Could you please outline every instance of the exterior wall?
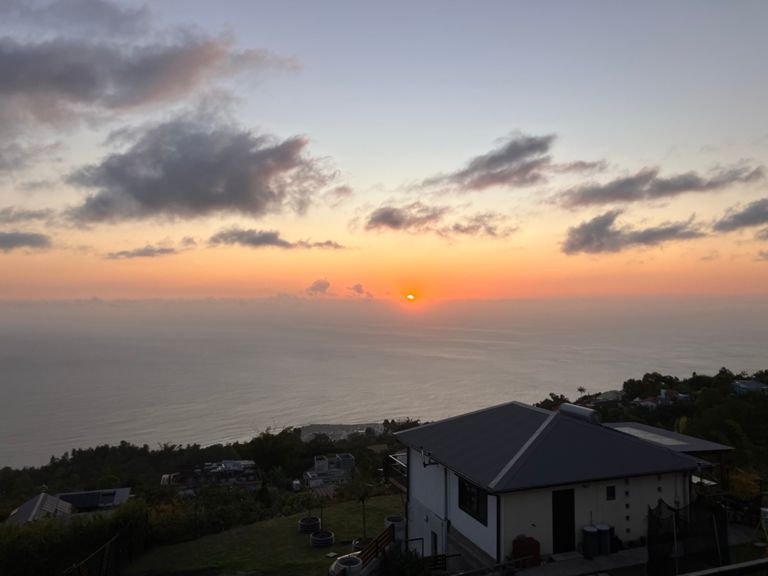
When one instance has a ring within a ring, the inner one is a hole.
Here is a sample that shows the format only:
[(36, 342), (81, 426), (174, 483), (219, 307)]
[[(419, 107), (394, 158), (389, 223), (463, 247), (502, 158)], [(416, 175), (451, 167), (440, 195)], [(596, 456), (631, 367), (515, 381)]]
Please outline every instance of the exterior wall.
[(438, 464), (423, 467), (420, 452), (409, 448), (409, 458), (408, 481), (409, 485), (408, 508), (408, 538), (412, 541), (409, 546), (420, 554), (431, 555), (432, 531), (437, 535), (437, 553), (442, 554), (447, 552), (448, 532), (457, 531), (492, 558), (496, 559), (497, 523), (497, 497), (489, 494), (487, 500), (487, 527), (459, 508), (458, 501), (458, 478), (453, 472)]
[(448, 517), (451, 522), (451, 530), (458, 530), (463, 535), (470, 540), (483, 551), (493, 558), (497, 558), (497, 496), (488, 493), (487, 500), (487, 526), (483, 524), (459, 508), (459, 500), (458, 477), (453, 471), (448, 471)]
[(445, 483), (446, 469), (441, 465), (437, 464), (424, 467), (420, 453), (416, 450), (409, 448), (408, 485), (408, 536), (411, 548), (420, 554), (431, 555), (431, 533), (435, 532), (437, 536), (438, 553), (445, 553), (446, 546), (447, 518), (445, 495)]
[[(503, 557), (511, 555), (513, 539), (519, 535), (531, 536), (540, 542), (541, 554), (551, 554), (553, 550), (552, 519), (552, 491), (574, 488), (575, 527), (577, 548), (581, 543), (581, 527), (593, 524), (607, 524), (614, 527), (616, 535), (623, 540), (634, 540), (647, 535), (647, 508), (656, 506), (660, 498), (673, 506), (683, 506), (689, 503), (688, 475), (680, 473), (648, 476), (597, 482), (518, 492), (502, 495), (502, 520), (501, 533)], [(608, 486), (615, 486), (615, 500), (609, 501), (606, 496)]]

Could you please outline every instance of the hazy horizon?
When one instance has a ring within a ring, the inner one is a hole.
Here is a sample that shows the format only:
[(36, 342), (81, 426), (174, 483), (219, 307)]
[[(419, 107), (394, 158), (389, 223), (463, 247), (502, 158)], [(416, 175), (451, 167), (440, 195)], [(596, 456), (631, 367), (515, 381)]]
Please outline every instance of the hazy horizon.
[(624, 380), (655, 371), (684, 378), (694, 372), (714, 373), (723, 365), (735, 372), (764, 370), (764, 327), (768, 318), (768, 304), (762, 299), (720, 299), (645, 298), (639, 307), (638, 299), (480, 302), (435, 305), (417, 310), (384, 302), (304, 300), (173, 302), (140, 302), (0, 303), (0, 391), (5, 399), (0, 409), (0, 466), (38, 465), (68, 450), (124, 440), (136, 443), (211, 443), (246, 439), (266, 429), (320, 423), (365, 423), (403, 416), (431, 420), (511, 400), (537, 402), (553, 391), (573, 398), (579, 385), (593, 392), (620, 387)]

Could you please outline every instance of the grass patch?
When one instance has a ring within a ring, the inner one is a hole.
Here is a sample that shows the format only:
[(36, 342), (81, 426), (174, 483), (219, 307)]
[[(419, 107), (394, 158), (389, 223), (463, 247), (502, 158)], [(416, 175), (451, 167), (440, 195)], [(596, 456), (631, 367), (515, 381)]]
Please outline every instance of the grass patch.
[[(312, 548), (309, 544), (309, 535), (297, 533), (297, 522), (304, 514), (275, 518), (200, 538), (193, 541), (152, 549), (141, 557), (124, 572), (129, 575), (136, 576), (142, 574), (162, 574), (175, 571), (215, 568), (224, 573), (246, 570), (258, 570), (274, 576), (302, 574), (325, 576), (332, 560), (325, 557), (326, 552), (333, 551), (341, 555), (352, 551), (351, 543), (343, 544), (338, 543), (362, 536), (362, 515), (360, 502), (354, 501), (331, 504), (323, 510), (323, 527), (334, 531), (337, 544), (329, 548)], [(369, 498), (366, 502), (367, 526), (368, 536), (375, 536), (384, 529), (384, 519), (387, 515), (404, 513), (404, 500), (399, 494)]]

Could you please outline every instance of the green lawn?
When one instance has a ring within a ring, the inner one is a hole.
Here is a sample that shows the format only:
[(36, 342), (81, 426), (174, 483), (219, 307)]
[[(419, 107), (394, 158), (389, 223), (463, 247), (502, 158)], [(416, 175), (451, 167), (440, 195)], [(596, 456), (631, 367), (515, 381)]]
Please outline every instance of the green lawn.
[[(337, 544), (329, 548), (312, 548), (309, 544), (309, 536), (297, 532), (297, 522), (304, 514), (276, 518), (233, 529), (180, 544), (155, 548), (147, 552), (126, 570), (126, 574), (134, 576), (142, 574), (163, 574), (175, 571), (202, 569), (212, 567), (219, 568), (222, 573), (233, 573), (243, 570), (257, 570), (274, 576), (299, 574), (325, 576), (333, 560), (325, 557), (326, 552), (333, 551), (341, 555), (352, 551), (351, 544), (341, 544), (340, 541), (349, 541), (362, 535), (362, 516), (360, 503), (353, 501), (330, 505), (324, 509), (324, 528), (334, 530)], [(404, 500), (399, 494), (369, 498), (366, 503), (368, 536), (375, 536), (384, 529), (384, 516), (404, 513)]]

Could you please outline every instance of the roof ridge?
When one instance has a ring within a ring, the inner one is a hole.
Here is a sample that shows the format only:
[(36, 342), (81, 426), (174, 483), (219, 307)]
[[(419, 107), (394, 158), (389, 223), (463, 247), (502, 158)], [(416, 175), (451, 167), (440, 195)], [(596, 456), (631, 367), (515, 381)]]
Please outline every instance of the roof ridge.
[(553, 411), (548, 416), (546, 420), (543, 421), (537, 429), (514, 456), (510, 459), (489, 484), (489, 488), (494, 488), (514, 466), (520, 458), (522, 458), (526, 452), (537, 439), (548, 427), (558, 413)]
[[(396, 432), (395, 437), (413, 430), (427, 428), (429, 427), (480, 413), (500, 408), (505, 406), (514, 405), (535, 411), (541, 411), (542, 409), (516, 401), (510, 401), (499, 404), (452, 416), (438, 420), (419, 425), (419, 426)], [(544, 410), (544, 412), (550, 412), (545, 410)]]

